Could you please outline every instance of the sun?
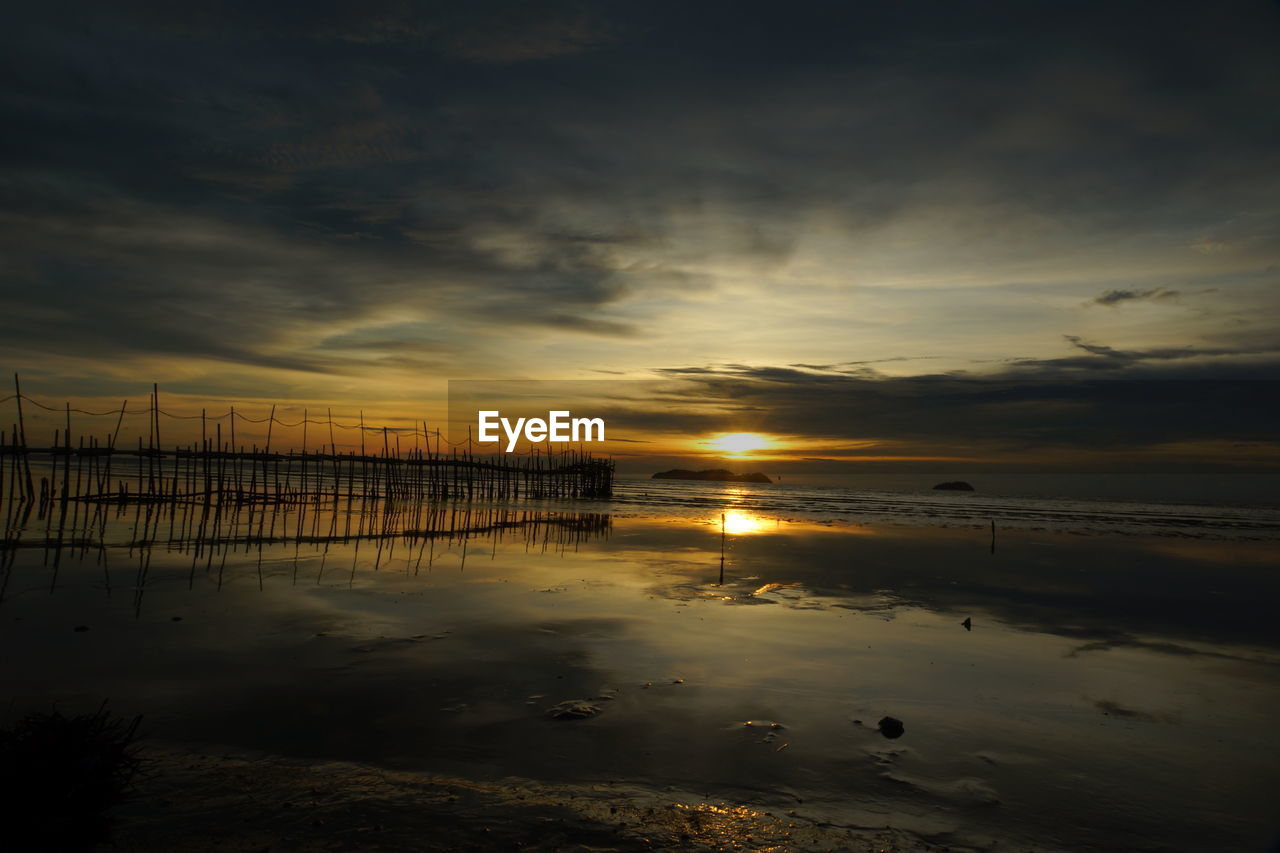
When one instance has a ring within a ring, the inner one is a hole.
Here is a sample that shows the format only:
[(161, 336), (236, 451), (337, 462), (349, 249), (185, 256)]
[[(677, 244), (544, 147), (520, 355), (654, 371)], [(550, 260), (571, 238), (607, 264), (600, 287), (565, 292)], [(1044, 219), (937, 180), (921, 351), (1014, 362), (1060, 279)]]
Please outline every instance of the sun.
[(744, 433), (723, 433), (715, 435), (705, 443), (709, 448), (720, 451), (729, 456), (743, 456), (753, 451), (763, 449), (769, 445), (769, 439), (758, 433), (742, 432)]

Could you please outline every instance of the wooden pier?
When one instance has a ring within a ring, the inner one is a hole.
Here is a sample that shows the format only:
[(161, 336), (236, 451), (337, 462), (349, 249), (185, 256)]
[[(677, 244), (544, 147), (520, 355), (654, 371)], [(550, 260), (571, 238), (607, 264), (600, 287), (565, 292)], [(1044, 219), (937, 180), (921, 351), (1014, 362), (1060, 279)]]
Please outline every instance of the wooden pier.
[[(233, 408), (223, 415), (173, 415), (159, 408), (159, 391), (154, 386), (148, 408), (130, 413), (123, 402), (111, 430), (73, 435), (72, 414), (105, 417), (116, 416), (115, 412), (86, 412), (69, 404), (59, 411), (23, 395), (15, 375), (16, 420), (9, 431), (0, 431), (0, 499), (11, 504), (178, 502), (289, 504), (346, 501), (492, 501), (601, 499), (611, 495), (615, 463), (576, 449), (535, 449), (529, 454), (478, 453), (469, 442), (457, 447), (423, 425), (410, 431), (385, 427), (336, 423), (330, 410), (326, 420), (311, 420), (305, 411), (301, 422), (290, 425), (276, 418), (274, 405), (266, 418), (248, 418)], [(44, 446), (29, 443), (23, 403), (66, 414), (63, 426), (54, 429), (53, 440)], [(161, 415), (200, 421), (200, 440), (161, 446)], [(138, 435), (136, 447), (118, 447), (120, 426), (126, 414), (148, 414), (147, 440)], [(282, 450), (271, 446), (273, 426), (303, 427), (303, 448)], [(267, 424), (264, 446), (236, 444), (236, 420)], [(360, 450), (341, 451), (333, 436), (335, 428), (359, 430)], [(307, 425), (327, 427), (327, 442), (312, 450), (306, 443)], [(416, 446), (401, 450), (401, 438), (411, 438)], [(367, 444), (371, 436), (382, 446), (372, 453)]]

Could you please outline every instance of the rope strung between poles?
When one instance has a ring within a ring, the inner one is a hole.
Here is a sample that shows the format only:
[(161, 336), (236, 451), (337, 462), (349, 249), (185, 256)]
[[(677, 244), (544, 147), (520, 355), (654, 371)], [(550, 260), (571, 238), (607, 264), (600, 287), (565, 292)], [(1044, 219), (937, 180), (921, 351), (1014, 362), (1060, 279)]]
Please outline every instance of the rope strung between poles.
[[(249, 417), (231, 407), (228, 411), (218, 415), (199, 414), (193, 415), (183, 415), (152, 407), (131, 409), (121, 408), (100, 412), (91, 411), (67, 406), (50, 406), (26, 394), (12, 394), (0, 399), (0, 404), (16, 400), (22, 401), (46, 411), (60, 414), (70, 413), (96, 417), (122, 417), (128, 415), (162, 415), (173, 420), (199, 420), (212, 423), (230, 419), (256, 424), (268, 423), (287, 428), (296, 428), (305, 425), (329, 426), (344, 430), (362, 430), (366, 433), (379, 433), (384, 431), (402, 436), (416, 437), (439, 440), (451, 447), (459, 447), (464, 445), (483, 446), (487, 444), (501, 444), (501, 442), (481, 442), (477, 440), (463, 439), (451, 442), (440, 430), (424, 431), (417, 428), (363, 425), (359, 423), (344, 424), (336, 421), (307, 418), (291, 422), (272, 416), (260, 418)], [(530, 453), (516, 451), (513, 455), (525, 456)]]

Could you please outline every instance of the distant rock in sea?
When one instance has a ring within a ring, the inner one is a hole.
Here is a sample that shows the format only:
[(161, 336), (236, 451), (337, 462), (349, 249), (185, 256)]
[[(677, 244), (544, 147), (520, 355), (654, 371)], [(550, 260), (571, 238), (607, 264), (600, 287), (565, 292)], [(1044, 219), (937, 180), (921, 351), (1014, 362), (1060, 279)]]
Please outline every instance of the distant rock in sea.
[(975, 491), (974, 487), (966, 481), (948, 481), (933, 486), (934, 491), (935, 490)]
[(768, 483), (773, 482), (769, 477), (760, 472), (741, 474), (736, 474), (726, 469), (708, 469), (697, 471), (685, 469), (674, 469), (667, 471), (652, 474), (652, 479), (672, 479), (729, 482)]

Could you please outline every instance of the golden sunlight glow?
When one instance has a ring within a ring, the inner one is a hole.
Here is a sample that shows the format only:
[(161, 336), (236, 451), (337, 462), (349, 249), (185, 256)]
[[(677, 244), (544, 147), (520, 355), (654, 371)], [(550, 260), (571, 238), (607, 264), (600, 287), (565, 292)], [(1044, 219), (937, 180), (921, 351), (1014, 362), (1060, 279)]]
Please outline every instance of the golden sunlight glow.
[(769, 439), (763, 435), (756, 433), (742, 432), (744, 433), (724, 433), (714, 436), (703, 444), (712, 449), (722, 451), (727, 455), (735, 457), (744, 456), (753, 451), (768, 447), (770, 443)]
[(724, 529), (727, 534), (734, 535), (750, 534), (762, 531), (768, 525), (773, 523), (761, 516), (746, 511), (730, 509), (724, 512)]

